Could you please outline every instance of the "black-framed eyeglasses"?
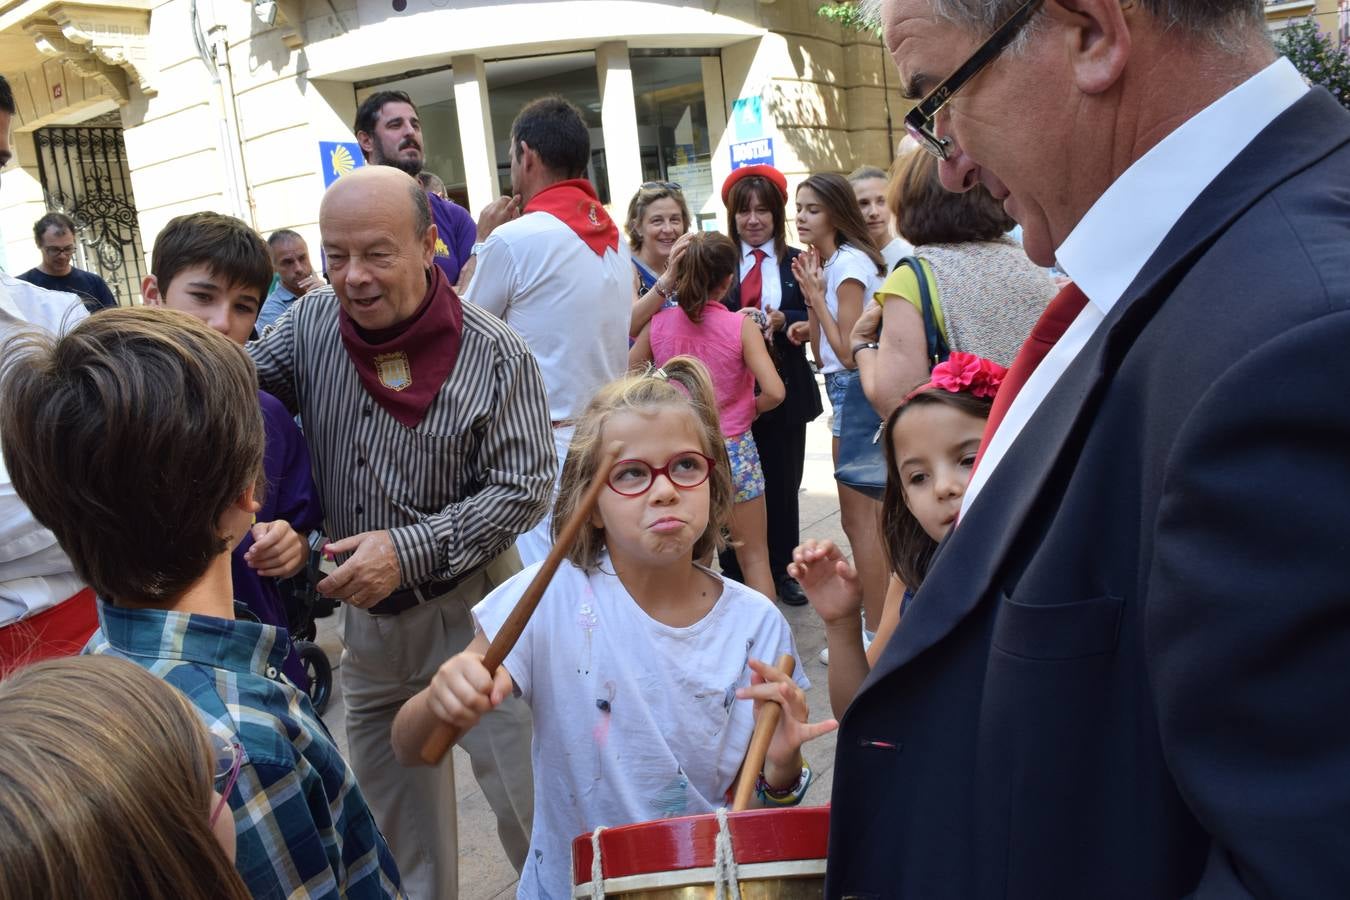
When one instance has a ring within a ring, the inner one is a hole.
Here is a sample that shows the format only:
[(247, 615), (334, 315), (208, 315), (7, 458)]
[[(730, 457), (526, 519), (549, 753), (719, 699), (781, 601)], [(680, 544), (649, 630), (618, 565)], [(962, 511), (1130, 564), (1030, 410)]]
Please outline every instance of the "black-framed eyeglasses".
[(682, 187), (679, 183), (664, 181), (648, 181), (640, 185), (641, 189), (664, 189), (673, 191), (682, 192)]
[(42, 248), (45, 255), (53, 257), (66, 256), (73, 256), (77, 249), (75, 245), (68, 245), (66, 246), (45, 246)]
[(947, 159), (951, 139), (937, 136), (933, 126), (937, 115), (950, 99), (991, 62), (1012, 42), (1044, 0), (1026, 0), (961, 66), (926, 95), (905, 117), (905, 128), (924, 150), (942, 160)]
[(695, 488), (706, 482), (710, 476), (715, 463), (713, 459), (697, 451), (683, 451), (670, 457), (663, 466), (656, 467), (641, 459), (626, 459), (616, 462), (609, 472), (607, 484), (610, 489), (623, 496), (634, 497), (645, 493), (654, 485), (657, 475), (664, 475), (677, 489), (686, 490)]

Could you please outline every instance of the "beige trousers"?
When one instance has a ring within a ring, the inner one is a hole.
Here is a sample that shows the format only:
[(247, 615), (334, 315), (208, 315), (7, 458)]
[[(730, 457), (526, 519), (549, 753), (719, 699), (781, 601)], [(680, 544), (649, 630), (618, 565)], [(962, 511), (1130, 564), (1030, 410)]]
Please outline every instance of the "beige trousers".
[[(458, 894), (458, 852), (456, 794), (451, 753), (436, 767), (403, 768), (395, 760), (389, 739), (393, 719), (404, 702), (425, 687), (443, 661), (467, 647), (473, 636), (472, 605), (521, 568), (518, 555), (512, 548), (447, 594), (396, 616), (373, 616), (363, 610), (342, 606), (343, 651), (341, 674), (351, 764), (368, 803), (394, 855), (409, 900), (454, 900)], [(533, 805), (530, 712), (523, 702), (512, 696), (459, 742), (469, 755), (476, 779), (497, 818), (498, 835), (507, 856), (518, 873), (527, 859)]]

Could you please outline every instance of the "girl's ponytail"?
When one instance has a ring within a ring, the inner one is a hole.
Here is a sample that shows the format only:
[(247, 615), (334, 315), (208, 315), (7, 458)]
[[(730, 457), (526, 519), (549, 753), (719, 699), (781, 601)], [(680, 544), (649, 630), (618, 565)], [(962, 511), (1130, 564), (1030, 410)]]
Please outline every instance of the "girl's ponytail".
[(693, 356), (681, 355), (667, 360), (663, 366), (653, 372), (663, 373), (667, 381), (678, 386), (687, 396), (703, 427), (710, 434), (721, 435), (721, 429), (715, 392), (708, 371), (702, 363)]
[(680, 307), (692, 321), (699, 322), (706, 303), (718, 301), (722, 298), (710, 296), (720, 283), (736, 271), (739, 255), (735, 244), (726, 236), (717, 232), (696, 232), (690, 239), (682, 256), (676, 265), (674, 290)]

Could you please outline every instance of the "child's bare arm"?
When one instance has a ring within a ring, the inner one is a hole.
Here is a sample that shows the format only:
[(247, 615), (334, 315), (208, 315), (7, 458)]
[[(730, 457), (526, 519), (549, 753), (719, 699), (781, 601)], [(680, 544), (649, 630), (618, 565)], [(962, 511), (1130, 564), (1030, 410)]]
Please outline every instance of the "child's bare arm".
[(391, 740), (396, 758), (402, 766), (425, 765), (420, 756), (421, 748), (439, 724), (448, 723), (459, 729), (461, 735), (476, 725), (482, 715), (499, 705), (513, 690), (512, 678), (504, 666), (500, 666), (494, 675), (489, 675), (481, 660), (489, 647), (486, 637), (479, 632), (466, 650), (454, 656), (439, 668), (430, 685), (404, 704), (396, 716), (391, 733)]
[(856, 572), (833, 541), (808, 539), (794, 550), (788, 573), (800, 583), (810, 603), (825, 624), (830, 657), (828, 679), (831, 708), (836, 715), (842, 715), (870, 670), (862, 639), (862, 593)]

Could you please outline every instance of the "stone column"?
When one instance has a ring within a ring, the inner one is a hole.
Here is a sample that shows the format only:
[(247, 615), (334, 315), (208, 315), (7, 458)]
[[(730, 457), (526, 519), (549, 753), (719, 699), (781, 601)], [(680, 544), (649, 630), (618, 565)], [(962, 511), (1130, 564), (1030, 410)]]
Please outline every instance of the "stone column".
[(470, 211), (476, 218), (480, 210), (500, 195), (496, 156), (488, 96), (488, 90), (484, 61), (477, 55), (452, 56), (453, 86)]
[(636, 121), (636, 113), (632, 74), (626, 41), (601, 43), (596, 50), (597, 67), (601, 99), (601, 114), (612, 211), (621, 217), (626, 211), (628, 202), (642, 182), (640, 144)]

